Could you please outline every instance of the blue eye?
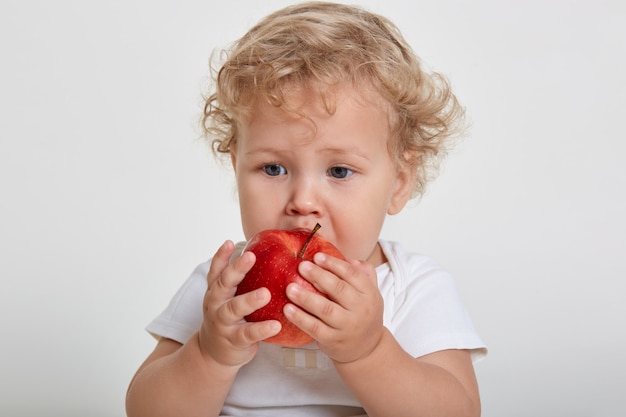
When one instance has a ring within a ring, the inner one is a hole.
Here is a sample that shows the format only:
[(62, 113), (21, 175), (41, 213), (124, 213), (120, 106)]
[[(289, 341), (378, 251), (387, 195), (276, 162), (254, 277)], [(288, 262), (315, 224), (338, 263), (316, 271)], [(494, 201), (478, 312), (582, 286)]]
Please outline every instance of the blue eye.
[(339, 166), (336, 166), (331, 168), (327, 171), (328, 175), (334, 178), (341, 179), (343, 179), (353, 174), (353, 171), (347, 168)]
[(266, 165), (262, 168), (265, 173), (270, 176), (274, 176), (285, 175), (287, 172), (285, 168), (282, 165), (278, 164), (268, 164), (270, 165)]

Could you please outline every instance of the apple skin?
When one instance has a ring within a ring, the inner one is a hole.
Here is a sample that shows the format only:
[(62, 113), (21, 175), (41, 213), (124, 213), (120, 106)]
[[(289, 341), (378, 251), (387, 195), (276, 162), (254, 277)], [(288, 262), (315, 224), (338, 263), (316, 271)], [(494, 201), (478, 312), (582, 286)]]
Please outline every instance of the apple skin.
[[(339, 250), (329, 242), (307, 230), (266, 230), (258, 233), (248, 242), (244, 250), (253, 252), (256, 256), (256, 262), (238, 286), (236, 295), (243, 294), (262, 287), (267, 287), (271, 294), (271, 299), (268, 304), (245, 317), (246, 321), (253, 322), (269, 320), (277, 320), (281, 322), (282, 330), (276, 335), (264, 340), (265, 342), (290, 347), (302, 346), (312, 342), (312, 338), (286, 319), (283, 312), (284, 305), (290, 302), (286, 295), (286, 287), (293, 282), (310, 291), (321, 294), (318, 290), (298, 273), (298, 265), (304, 260), (311, 260), (316, 253), (321, 252), (340, 259), (345, 259)], [(309, 236), (311, 236), (302, 258), (298, 256)]]

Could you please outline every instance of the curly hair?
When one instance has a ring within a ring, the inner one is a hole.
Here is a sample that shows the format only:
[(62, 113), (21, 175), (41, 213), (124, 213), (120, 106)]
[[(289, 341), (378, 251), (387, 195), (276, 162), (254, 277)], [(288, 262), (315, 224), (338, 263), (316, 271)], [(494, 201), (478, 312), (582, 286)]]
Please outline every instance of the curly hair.
[(326, 2), (310, 2), (287, 7), (269, 15), (253, 27), (226, 52), (225, 60), (219, 70), (213, 70), (214, 92), (205, 99), (202, 127), (204, 135), (210, 142), (215, 155), (230, 153), (232, 144), (237, 141), (238, 129), (237, 124), (247, 117), (254, 100), (263, 98), (273, 105), (290, 111), (286, 98), (290, 88), (315, 84), (329, 86), (351, 83), (358, 89), (368, 84), (386, 101), (391, 130), (388, 148), (391, 156), (397, 164), (408, 164), (415, 178), (413, 197), (423, 194), (426, 184), (436, 172), (450, 139), (458, 133), (463, 124), (464, 112), (450, 88), (448, 81), (441, 74), (425, 71), (420, 60), (407, 43), (397, 27), (386, 18), (358, 7)]

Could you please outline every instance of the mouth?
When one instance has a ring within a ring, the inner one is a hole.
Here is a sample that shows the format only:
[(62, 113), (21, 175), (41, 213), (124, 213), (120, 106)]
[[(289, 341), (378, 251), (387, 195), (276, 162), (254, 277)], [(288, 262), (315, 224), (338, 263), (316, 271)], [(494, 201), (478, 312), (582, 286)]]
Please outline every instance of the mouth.
[(306, 232), (312, 234), (316, 234), (321, 235), (317, 232), (322, 229), (322, 228), (321, 224), (317, 223), (312, 227), (299, 227), (291, 229), (291, 230), (299, 232)]
[(318, 223), (317, 223), (310, 226), (306, 225), (295, 225), (295, 227), (287, 227), (283, 230), (287, 230), (301, 232), (306, 232), (310, 233), (315, 229), (317, 233), (317, 230), (324, 230), (324, 228)]
[(297, 232), (304, 232), (309, 233), (313, 230), (310, 228), (293, 228), (295, 229), (290, 229), (290, 231)]

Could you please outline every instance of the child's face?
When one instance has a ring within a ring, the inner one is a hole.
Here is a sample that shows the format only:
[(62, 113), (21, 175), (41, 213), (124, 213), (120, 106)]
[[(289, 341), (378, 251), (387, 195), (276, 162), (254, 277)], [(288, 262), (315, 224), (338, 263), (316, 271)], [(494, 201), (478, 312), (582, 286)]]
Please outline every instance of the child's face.
[(300, 104), (297, 108), (316, 122), (293, 115), (264, 102), (259, 102), (253, 106), (250, 121), (240, 127), (237, 143), (233, 148), (232, 158), (237, 180), (243, 230), (247, 240), (264, 229), (312, 229), (316, 223), (322, 224), (318, 234), (336, 245), (347, 258), (366, 260), (377, 266), (384, 260), (377, 242), (386, 214), (395, 214), (403, 208), (411, 193), (410, 175), (398, 169), (388, 152), (389, 129), (386, 113), (372, 100), (366, 100), (352, 89), (344, 88), (336, 93), (336, 112), (329, 116), (315, 92), (296, 92), (293, 97)]

